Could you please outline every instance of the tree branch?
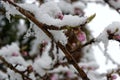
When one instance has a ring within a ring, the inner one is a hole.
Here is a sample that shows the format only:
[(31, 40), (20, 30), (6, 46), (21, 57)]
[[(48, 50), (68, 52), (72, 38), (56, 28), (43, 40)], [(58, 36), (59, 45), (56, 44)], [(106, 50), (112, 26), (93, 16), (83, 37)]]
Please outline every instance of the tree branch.
[[(71, 61), (73, 62), (71, 63), (76, 69), (79, 73), (79, 74), (83, 80), (91, 80), (87, 77), (86, 73), (81, 69), (83, 68), (80, 68), (76, 61), (68, 51), (60, 42), (56, 42), (55, 40), (53, 41), (57, 44), (55, 45), (59, 45), (57, 46), (63, 51), (65, 55), (68, 60), (68, 61), (72, 62)], [(53, 37), (51, 33), (46, 29), (45, 30), (43, 26), (45, 25), (41, 23), (34, 17), (29, 13), (22, 8), (17, 5), (11, 1), (9, 0), (7, 0), (9, 3), (15, 7), (17, 7), (15, 8), (30, 20), (35, 23), (38, 27), (44, 31), (45, 34), (46, 32), (46, 34), (49, 38), (53, 39)], [(2, 0), (5, 1), (6, 3), (6, 0)]]
[(23, 78), (25, 78), (29, 80), (33, 80), (31, 79), (26, 75), (22, 73), (24, 72), (22, 71), (20, 71), (16, 69), (13, 65), (9, 63), (1, 56), (0, 55), (0, 60), (9, 68), (15, 72), (20, 74)]

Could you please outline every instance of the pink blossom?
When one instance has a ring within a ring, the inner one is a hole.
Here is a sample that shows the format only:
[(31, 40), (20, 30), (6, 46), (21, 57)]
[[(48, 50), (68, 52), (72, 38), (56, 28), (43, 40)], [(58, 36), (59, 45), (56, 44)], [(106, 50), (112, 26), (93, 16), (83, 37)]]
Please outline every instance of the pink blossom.
[(12, 56), (18, 56), (18, 54), (14, 52), (13, 54), (12, 52)]
[(23, 56), (27, 56), (29, 54), (25, 51), (21, 54), (23, 54)]
[(111, 79), (113, 80), (117, 79), (117, 75), (113, 74), (112, 76), (111, 74)]
[(60, 13), (57, 15), (57, 19), (58, 18), (62, 20), (64, 16), (62, 13)]
[(48, 45), (48, 42), (44, 40), (43, 40), (42, 44), (44, 45)]
[(81, 66), (82, 69), (86, 69), (86, 66), (82, 65), (84, 66)]
[(31, 66), (30, 64), (27, 68), (28, 71), (32, 72), (33, 70), (32, 64)]
[(82, 42), (83, 41), (87, 40), (86, 39), (86, 36), (84, 32), (79, 32), (77, 35), (77, 39)]
[(78, 15), (83, 14), (82, 10), (78, 9), (80, 8), (75, 8), (74, 11), (76, 15)]
[(53, 74), (50, 80), (58, 80), (58, 76), (55, 74)]
[(70, 78), (72, 75), (73, 74), (69, 71), (67, 71), (67, 76)]
[(76, 45), (76, 43), (72, 43), (72, 46), (75, 47)]

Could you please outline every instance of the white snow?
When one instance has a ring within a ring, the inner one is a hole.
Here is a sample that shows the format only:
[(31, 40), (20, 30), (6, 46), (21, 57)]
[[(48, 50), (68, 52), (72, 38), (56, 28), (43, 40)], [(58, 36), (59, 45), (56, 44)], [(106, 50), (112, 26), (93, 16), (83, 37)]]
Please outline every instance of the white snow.
[[(62, 16), (62, 11), (60, 7), (56, 2), (50, 1), (48, 2), (47, 2), (43, 4), (39, 7), (34, 4), (17, 4), (26, 10), (29, 11), (34, 14), (34, 15), (41, 23), (49, 25), (53, 25), (57, 27), (67, 26), (72, 27), (81, 26), (79, 25), (85, 24), (86, 20), (87, 22), (87, 17), (83, 17), (68, 15), (64, 15), (63, 19), (61, 21), (58, 16), (60, 13)], [(8, 15), (12, 14), (14, 15), (18, 14), (16, 15), (21, 14), (15, 9), (16, 8), (10, 5), (11, 4), (6, 3), (3, 2), (4, 5), (8, 11), (7, 14)], [(54, 40), (57, 40), (58, 42), (58, 40), (64, 44), (68, 43), (65, 41), (67, 41), (65, 37), (63, 33), (59, 33), (61, 34), (55, 35), (54, 39), (55, 37), (56, 39)], [(35, 33), (39, 34), (38, 33), (38, 29), (40, 33), (44, 33), (39, 29), (36, 27), (38, 26), (34, 27)], [(34, 35), (34, 33), (33, 33), (28, 30), (27, 35), (26, 33), (26, 37), (28, 37), (32, 35), (30, 34)], [(63, 40), (57, 37), (56, 36), (60, 36), (64, 38), (65, 38), (65, 40)], [(10, 19), (10, 16), (8, 16), (8, 19)], [(50, 32), (54, 33), (56, 31), (51, 32), (53, 31)], [(40, 35), (37, 35), (38, 38)], [(63, 2), (66, 4), (68, 3)], [(43, 40), (43, 38), (40, 39)], [(45, 36), (44, 34), (43, 36)]]
[(86, 7), (85, 3), (84, 3), (80, 1), (75, 1), (77, 2), (73, 2), (72, 5), (74, 8), (78, 8), (82, 10), (86, 8)]
[[(108, 46), (109, 38), (108, 40), (109, 35), (108, 32), (109, 30), (111, 34), (112, 33), (115, 35), (120, 35), (120, 22), (115, 22), (111, 23), (109, 26), (108, 24), (108, 28), (107, 26), (102, 33), (96, 38), (96, 41), (101, 42), (99, 41), (103, 42), (103, 43), (105, 47), (105, 51), (107, 48), (106, 47)], [(117, 31), (116, 32), (116, 30), (117, 30)]]
[(7, 70), (7, 74), (9, 74), (10, 78), (10, 80), (22, 80), (22, 76), (18, 73), (16, 73), (12, 70), (8, 68)]
[(62, 12), (66, 14), (66, 13), (73, 14), (74, 14), (74, 10), (73, 6), (69, 3), (63, 0), (62, 0), (58, 2), (58, 5)]
[(18, 11), (17, 11), (15, 7), (11, 5), (7, 2), (5, 3), (6, 2), (2, 2), (3, 6), (5, 7), (7, 12), (6, 11), (6, 16), (9, 21), (10, 21), (10, 15), (14, 15), (13, 16), (17, 14), (19, 15), (23, 15)]
[(50, 49), (51, 45), (49, 42), (47, 47), (46, 45), (46, 47), (42, 55), (42, 56), (35, 60), (34, 65), (33, 63), (33, 68), (40, 76), (44, 76), (48, 69), (49, 70), (51, 67), (52, 69), (52, 63), (54, 63), (48, 53)]
[(17, 43), (13, 43), (10, 45), (6, 45), (6, 46), (1, 48), (0, 51), (0, 55), (3, 56), (8, 57), (12, 56), (13, 53), (17, 53), (15, 54), (20, 55), (19, 50), (20, 50)]
[(58, 31), (54, 30), (49, 30), (52, 34), (54, 38), (56, 41), (57, 43), (58, 41), (64, 45), (67, 44), (67, 38), (63, 31), (63, 30)]
[(1, 71), (0, 72), (0, 79), (3, 80), (3, 79), (8, 80), (7, 77), (8, 79), (8, 75), (5, 73)]
[[(12, 45), (8, 45), (6, 46), (1, 48), (0, 51), (0, 56), (3, 56), (5, 59), (6, 60), (10, 63), (13, 64), (20, 64), (26, 66), (28, 65), (24, 59), (21, 55), (19, 51), (20, 51), (20, 50), (17, 44), (15, 43), (10, 44)], [(14, 53), (16, 56), (13, 56)]]
[[(80, 26), (80, 25), (85, 23), (87, 19), (87, 17), (81, 17), (70, 15), (64, 15), (63, 19), (61, 20), (59, 19), (57, 15), (60, 13), (62, 14), (62, 11), (66, 13), (67, 13), (67, 10), (62, 8), (61, 5), (59, 7), (57, 3), (50, 1), (51, 2), (46, 2), (46, 3), (41, 5), (40, 7), (36, 6), (33, 3), (32, 5), (28, 4), (19, 4), (20, 6), (29, 11), (32, 12), (37, 19), (44, 24), (51, 25), (53, 25), (57, 27), (67, 26), (72, 27)], [(49, 50), (51, 46), (50, 45), (52, 44), (48, 44), (45, 51), (44, 51), (42, 56), (35, 60), (34, 64), (33, 62), (33, 67), (36, 72), (41, 76), (42, 76), (51, 68), (54, 63), (49, 55)], [(7, 57), (7, 61), (13, 64), (27, 64), (24, 60), (24, 59), (20, 57), (21, 56), (19, 52), (19, 47), (14, 45), (12, 45), (10, 46), (4, 47), (0, 50), (0, 55)], [(119, 35), (120, 33), (120, 23), (118, 22), (114, 22), (107, 27), (105, 29), (96, 39), (97, 42), (103, 42), (105, 47), (105, 52), (106, 52), (109, 40), (108, 41), (108, 36), (107, 31), (109, 30), (116, 35)], [(35, 43), (36, 44), (32, 46), (33, 49), (31, 53), (36, 52), (37, 48), (33, 48), (36, 46), (44, 40), (51, 41), (45, 34), (44, 32), (35, 25), (34, 24), (34, 29), (36, 34), (35, 35), (37, 38)], [(80, 63), (81, 66), (94, 67), (95, 69), (99, 67), (98, 66), (94, 61), (94, 59), (93, 54), (86, 54), (84, 57), (83, 62), (86, 61), (86, 63)], [(52, 34), (55, 40), (58, 41), (60, 41), (64, 46), (67, 43), (67, 39), (62, 30), (61, 31), (49, 30)], [(10, 18), (9, 14), (14, 14), (12, 15), (18, 14), (20, 14), (16, 12), (16, 9), (12, 7), (9, 8), (9, 4), (4, 4), (8, 9), (7, 15), (9, 20)], [(16, 75), (18, 78), (17, 80), (21, 79), (21, 76), (17, 75), (19, 74), (16, 74), (10, 70), (8, 70), (8, 74), (10, 74), (11, 78), (11, 80), (15, 80), (16, 76), (15, 78)], [(96, 76), (101, 78), (101, 76), (99, 76), (95, 73), (93, 72), (89, 72), (88, 75), (92, 78), (90, 79), (95, 80), (97, 79)], [(82, 5), (75, 4), (74, 2), (73, 7), (79, 7), (83, 10), (85, 5), (83, 5), (80, 3)], [(61, 67), (57, 70), (56, 68), (56, 71), (62, 70), (64, 71), (67, 70), (66, 67), (62, 68)], [(11, 57), (11, 56), (13, 52), (17, 53), (19, 55), (17, 56), (15, 56)], [(21, 67), (16, 67), (19, 68), (20, 70), (24, 70), (23, 66)], [(61, 58), (63, 58), (63, 55), (58, 56)], [(35, 80), (34, 76), (30, 76), (34, 79), (32, 80)], [(70, 11), (69, 9), (68, 12), (72, 13), (71, 9)], [(13, 10), (8, 10), (11, 8), (13, 8)], [(118, 30), (119, 31), (115, 32), (117, 28)], [(69, 5), (70, 4), (64, 3), (65, 6), (65, 4)], [(72, 7), (71, 6), (67, 6), (70, 7), (72, 10)], [(87, 64), (87, 60), (91, 60), (88, 62)], [(119, 7), (118, 4), (116, 8)], [(29, 36), (29, 32), (28, 30), (28, 34)], [(10, 58), (8, 57), (9, 55), (10, 57)], [(15, 9), (15, 12), (12, 11), (14, 11)], [(102, 80), (104, 80), (103, 78)]]

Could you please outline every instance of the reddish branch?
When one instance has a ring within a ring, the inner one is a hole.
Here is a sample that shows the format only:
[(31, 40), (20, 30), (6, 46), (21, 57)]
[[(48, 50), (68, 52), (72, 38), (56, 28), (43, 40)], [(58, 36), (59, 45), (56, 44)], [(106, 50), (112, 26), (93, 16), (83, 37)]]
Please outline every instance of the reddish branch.
[(24, 79), (33, 80), (31, 79), (26, 75), (22, 73), (24, 72), (22, 71), (20, 71), (16, 69), (13, 65), (9, 63), (1, 56), (0, 55), (0, 60), (9, 68), (15, 72), (20, 74), (23, 78)]
[[(87, 76), (85, 72), (80, 68), (76, 61), (71, 55), (66, 48), (67, 47), (64, 47), (60, 42), (56, 42), (54, 39), (54, 41), (56, 44), (64, 53), (69, 62), (71, 62), (71, 63), (76, 69), (79, 73), (79, 74), (83, 80), (90, 80)], [(51, 33), (46, 29), (44, 28), (44, 24), (40, 23), (37, 19), (25, 10), (14, 3), (12, 1), (8, 0), (7, 0), (9, 3), (15, 7), (17, 7), (15, 8), (30, 20), (36, 24), (40, 29), (44, 31), (45, 34), (46, 32), (46, 34), (49, 38), (53, 39), (53, 37)], [(5, 1), (6, 3), (6, 0), (2, 0)]]

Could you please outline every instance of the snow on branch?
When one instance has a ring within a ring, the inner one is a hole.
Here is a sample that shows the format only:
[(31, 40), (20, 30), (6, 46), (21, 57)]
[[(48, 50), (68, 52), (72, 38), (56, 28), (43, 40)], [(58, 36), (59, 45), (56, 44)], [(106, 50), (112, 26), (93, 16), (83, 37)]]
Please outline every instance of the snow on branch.
[(120, 22), (114, 22), (112, 23), (106, 27), (103, 31), (104, 32), (101, 32), (99, 36), (96, 38), (92, 39), (84, 44), (83, 44), (81, 48), (82, 48), (93, 43), (94, 43), (98, 42), (96, 43), (103, 42), (104, 45), (106, 49), (107, 45), (108, 47), (109, 40), (115, 40), (119, 42), (120, 42)]
[(111, 24), (107, 26), (109, 27), (106, 27), (102, 33), (96, 38), (96, 41), (99, 41), (97, 42), (102, 41), (106, 47), (107, 45), (108, 47), (108, 42), (110, 41), (107, 41), (112, 39), (113, 40), (120, 41), (120, 22), (114, 22)]
[[(46, 29), (44, 29), (44, 24), (47, 24), (48, 26), (53, 24), (54, 25), (56, 25), (57, 23), (58, 27), (60, 27), (64, 25), (66, 25), (73, 26), (75, 21), (75, 24), (76, 22), (75, 26), (78, 26), (85, 23), (87, 20), (87, 18), (85, 17), (81, 17), (69, 15), (65, 15), (62, 20), (62, 17), (61, 10), (58, 8), (54, 2), (49, 2), (42, 5), (41, 5), (40, 9), (37, 13), (40, 11), (40, 13), (38, 14), (34, 14), (34, 16), (32, 15), (27, 11), (17, 5), (11, 1), (9, 0), (7, 0), (7, 2), (16, 7), (16, 11), (17, 9), (18, 11), (29, 19), (39, 27), (49, 38), (53, 40), (56, 44), (64, 53), (69, 63), (70, 61), (71, 63), (76, 69), (79, 73), (80, 77), (84, 80), (89, 80), (89, 79), (86, 74), (79, 66), (76, 61), (69, 52), (64, 46), (63, 44), (62, 44), (58, 41), (54, 40), (54, 36)], [(70, 22), (66, 21), (70, 19)], [(2, 0), (5, 2), (6, 3), (6, 0)], [(57, 17), (55, 16), (58, 15)], [(55, 21), (55, 24), (54, 23)]]
[[(64, 1), (61, 1), (57, 3), (52, 1), (49, 1), (45, 3), (43, 3), (39, 6), (32, 4), (19, 4), (15, 3), (10, 0), (2, 0), (2, 4), (3, 4), (6, 10), (6, 16), (9, 20), (10, 22), (11, 16), (12, 15), (20, 15), (29, 19), (30, 21), (30, 27), (27, 32), (26, 37), (31, 35), (31, 34), (36, 36), (37, 40), (35, 41), (35, 45), (32, 46), (32, 48), (40, 44), (40, 48), (41, 53), (36, 55), (37, 57), (30, 61), (32, 61), (33, 62), (29, 62), (25, 61), (20, 52), (20, 51), (19, 47), (15, 44), (14, 43), (9, 46), (4, 47), (0, 49), (0, 60), (8, 67), (6, 71), (10, 77), (11, 75), (11, 80), (16, 79), (13, 75), (23, 79), (34, 80), (36, 80), (36, 75), (40, 77), (40, 78), (43, 77), (49, 73), (49, 70), (52, 70), (54, 66), (56, 66), (61, 65), (60, 60), (61, 62), (64, 58), (66, 60), (67, 66), (71, 67), (72, 66), (67, 63), (73, 64), (72, 69), (76, 69), (75, 72), (77, 70), (79, 74), (78, 75), (84, 80), (90, 80), (89, 77), (94, 77), (90, 75), (98, 76), (99, 75), (92, 72), (91, 71), (91, 70), (95, 70), (99, 67), (94, 62), (88, 62), (84, 63), (84, 59), (79, 65), (77, 62), (71, 53), (78, 51), (90, 44), (103, 42), (105, 48), (103, 52), (107, 58), (117, 65), (120, 65), (114, 61), (108, 54), (107, 52), (107, 48), (109, 43), (109, 40), (115, 40), (120, 42), (120, 22), (114, 22), (106, 27), (104, 31), (96, 38), (90, 40), (90, 41), (86, 42), (86, 37), (87, 37), (85, 33), (82, 29), (85, 25), (93, 20), (96, 15), (97, 14), (94, 14), (89, 17), (83, 16), (85, 14), (81, 10), (85, 8), (85, 4), (81, 3), (80, 1), (76, 2), (73, 2), (77, 0), (75, 0), (71, 3), (68, 3)], [(67, 30), (71, 32), (72, 31), (73, 31), (72, 36), (74, 33), (74, 38), (76, 38), (76, 43), (70, 44), (68, 45), (72, 46), (71, 50), (68, 50), (66, 46), (67, 45), (69, 36), (67, 34)], [(116, 3), (114, 3), (110, 0), (108, 1), (117, 11), (119, 9), (119, 5)], [(116, 77), (110, 73), (106, 76), (111, 79), (111, 78), (115, 79)], [(83, 69), (88, 70), (90, 70), (87, 75), (83, 70)], [(53, 75), (51, 79), (56, 79), (56, 75)], [(0, 77), (2, 74), (5, 77), (8, 76), (3, 74), (5, 73), (0, 72), (1, 73)], [(30, 53), (34, 53), (37, 49), (35, 49)], [(63, 5), (68, 5), (64, 9)], [(70, 72), (66, 73), (69, 77), (70, 73)], [(31, 33), (32, 28), (35, 32)], [(86, 43), (81, 43), (85, 41)], [(97, 80), (95, 78), (91, 78), (93, 79)], [(89, 57), (93, 58), (92, 56)], [(101, 77), (100, 74), (99, 77)], [(66, 9), (69, 8), (68, 10)]]
[[(120, 64), (115, 61), (114, 62), (114, 58), (113, 60), (107, 51), (107, 49), (109, 42), (109, 40), (114, 40), (120, 42), (120, 22), (114, 22), (112, 23), (106, 27), (102, 33), (96, 38), (94, 38), (87, 42), (77, 49), (75, 50), (78, 50), (87, 46), (93, 43), (97, 44), (100, 49), (102, 52), (103, 53), (104, 53), (104, 56), (112, 62), (112, 63), (117, 65), (118, 67)], [(100, 43), (101, 41), (104, 45), (104, 51), (102, 49), (99, 45), (98, 43)]]
[[(65, 35), (61, 35), (59, 34), (64, 34), (63, 30), (68, 29), (70, 29), (78, 27), (82, 27), (86, 24), (90, 22), (95, 16), (95, 14), (87, 18), (88, 17), (81, 17), (74, 15), (75, 16), (71, 15), (63, 15), (61, 9), (58, 4), (52, 1), (48, 1), (50, 2), (47, 2), (43, 4), (39, 7), (33, 4), (29, 5), (31, 4), (17, 4), (21, 7), (26, 10), (26, 12), (28, 11), (34, 15), (36, 19), (42, 23), (43, 24), (38, 24), (44, 27), (45, 29), (49, 29), (53, 31), (49, 31), (54, 35), (56, 36), (60, 36), (59, 37), (55, 37), (53, 36), (53, 37), (56, 41), (60, 41), (63, 45), (66, 45), (67, 41), (67, 37)], [(10, 15), (13, 15), (11, 14), (16, 15), (14, 14), (18, 15), (21, 13), (18, 14), (18, 11), (14, 8), (8, 9), (12, 6), (7, 3), (5, 3), (3, 2), (4, 5), (7, 11), (7, 13), (6, 14), (9, 19), (10, 19)], [(39, 33), (43, 33), (42, 35), (43, 35), (45, 34), (40, 30), (38, 31), (39, 30), (35, 27), (37, 26), (34, 26), (34, 30), (36, 33), (41, 32)], [(82, 8), (83, 6), (78, 6), (78, 5), (79, 4), (75, 3), (74, 2), (73, 7)], [(27, 33), (27, 35), (28, 37), (32, 35), (32, 37), (34, 33), (32, 32), (27, 31), (30, 33)], [(61, 30), (57, 32), (59, 33), (57, 34), (53, 32), (56, 32), (52, 30)], [(41, 41), (46, 39), (42, 38), (41, 37)], [(82, 5), (81, 2), (79, 5), (81, 4)], [(62, 38), (63, 37), (65, 38)]]
[(17, 73), (20, 73), (18, 74), (22, 75), (23, 80), (24, 79), (26, 79), (33, 80), (31, 79), (27, 76), (28, 75), (23, 74), (23, 72), (16, 69), (13, 65), (9, 63), (1, 56), (0, 55), (0, 59), (3, 63), (4, 62), (5, 65), (9, 68)]
[[(117, 65), (118, 67), (120, 64), (115, 61), (114, 62), (114, 58), (113, 60), (107, 51), (107, 49), (109, 42), (109, 40), (114, 40), (120, 42), (120, 22), (114, 22), (112, 23), (106, 27), (103, 31), (104, 32), (100, 32), (102, 33), (97, 37), (92, 39), (81, 46), (79, 46), (76, 50), (82, 49), (83, 48), (87, 46), (92, 44), (93, 43), (97, 44), (100, 49), (102, 52), (103, 53), (104, 53), (105, 57), (111, 61), (112, 61), (112, 63)], [(99, 45), (98, 43), (100, 43), (101, 41), (104, 45), (104, 51), (102, 49)]]
[[(1, 60), (3, 64), (8, 67), (6, 71), (7, 71), (7, 72), (13, 80), (17, 78), (19, 75), (19, 78), (24, 80), (25, 79), (34, 80), (35, 76), (34, 78), (34, 74), (32, 78), (30, 77), (32, 76), (28, 76), (32, 73), (30, 72), (33, 72), (32, 66), (24, 60), (24, 59), (21, 55), (19, 51), (20, 50), (17, 44), (15, 43), (10, 44), (12, 45), (8, 45), (0, 49), (0, 62)], [(15, 76), (15, 73), (19, 73), (17, 74)]]
[[(18, 4), (18, 5), (27, 11), (31, 12), (36, 18), (36, 19), (44, 24), (45, 24), (51, 27), (53, 26), (54, 27), (58, 27), (58, 29), (61, 28), (59, 29), (64, 29), (65, 26), (74, 27), (83, 25), (87, 22), (88, 18), (86, 17), (82, 17), (70, 15), (63, 15), (61, 10), (57, 4), (58, 3), (54, 2), (50, 1), (51, 2), (47, 2), (43, 4), (39, 7), (37, 5), (33, 4), (25, 4), (27, 3), (22, 4)], [(10, 15), (16, 15), (14, 14), (19, 15), (21, 14), (14, 8), (14, 7), (7, 3), (4, 3), (3, 1), (4, 7), (5, 7), (7, 11), (6, 15), (8, 16), (8, 19), (10, 19)], [(74, 2), (73, 6), (75, 7), (77, 6)], [(80, 8), (82, 7), (81, 5)]]

